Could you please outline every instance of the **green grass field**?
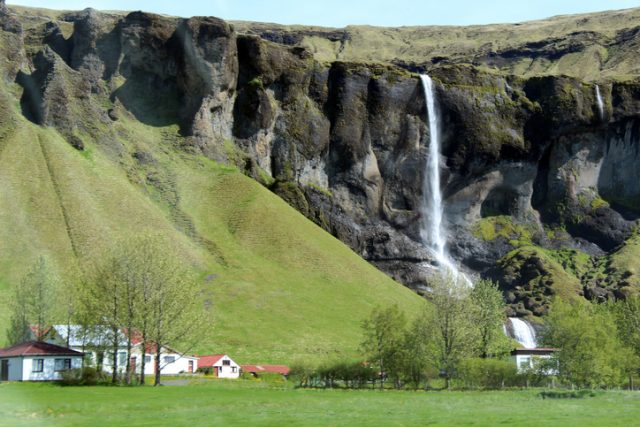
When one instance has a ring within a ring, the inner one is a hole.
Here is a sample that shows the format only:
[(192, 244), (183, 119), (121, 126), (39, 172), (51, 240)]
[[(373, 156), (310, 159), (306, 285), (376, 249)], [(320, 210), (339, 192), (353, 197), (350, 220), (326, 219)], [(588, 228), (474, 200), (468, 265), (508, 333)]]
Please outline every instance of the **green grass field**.
[(246, 380), (229, 381), (211, 380), (203, 383), (155, 388), (93, 387), (61, 387), (53, 384), (13, 383), (0, 384), (0, 426), (82, 426), (91, 425), (128, 426), (166, 425), (175, 426), (217, 425), (322, 426), (377, 426), (388, 425), (405, 426), (422, 425), (445, 426), (493, 426), (502, 425), (525, 426), (636, 426), (640, 417), (640, 392), (603, 392), (593, 397), (581, 399), (541, 399), (538, 390), (466, 392), (432, 391), (428, 392), (394, 391), (297, 390), (288, 385), (279, 385)]

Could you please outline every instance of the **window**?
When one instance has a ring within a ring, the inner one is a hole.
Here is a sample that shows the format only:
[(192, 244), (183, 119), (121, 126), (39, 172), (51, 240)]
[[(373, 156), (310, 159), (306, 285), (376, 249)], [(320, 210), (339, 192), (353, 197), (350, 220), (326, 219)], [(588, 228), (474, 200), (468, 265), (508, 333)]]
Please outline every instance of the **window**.
[(526, 369), (531, 367), (531, 358), (529, 357), (524, 357), (520, 359), (520, 368), (522, 369)]
[(127, 361), (127, 353), (125, 352), (119, 352), (118, 355), (118, 365), (121, 366), (125, 366), (125, 365)]
[(44, 359), (33, 359), (32, 364), (32, 372), (36, 373), (43, 372), (44, 364)]
[(233, 366), (232, 368), (231, 366), (232, 373), (236, 373), (237, 371), (237, 367)]
[(57, 372), (71, 369), (71, 360), (70, 358), (67, 358), (63, 359), (55, 359), (55, 361), (54, 370)]
[(150, 363), (151, 361), (151, 356), (149, 355), (145, 355), (145, 359), (144, 357), (145, 363)]
[(174, 363), (175, 361), (175, 357), (173, 356), (165, 356), (164, 359), (164, 363), (169, 364)]
[(230, 360), (223, 360), (222, 363), (223, 366), (230, 366)]

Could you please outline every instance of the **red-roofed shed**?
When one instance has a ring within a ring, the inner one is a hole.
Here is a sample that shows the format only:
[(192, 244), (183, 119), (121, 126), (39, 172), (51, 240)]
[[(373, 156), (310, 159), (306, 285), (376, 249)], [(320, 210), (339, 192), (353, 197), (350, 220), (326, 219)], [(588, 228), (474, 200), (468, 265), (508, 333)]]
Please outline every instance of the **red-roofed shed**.
[(211, 369), (215, 377), (220, 378), (238, 378), (240, 375), (240, 366), (227, 355), (223, 354), (219, 354), (215, 355), (211, 355), (199, 356), (198, 365), (199, 369), (207, 368)]
[(263, 373), (271, 373), (280, 374), (286, 377), (290, 373), (290, 368), (285, 365), (241, 365), (241, 370), (244, 372), (250, 373), (254, 376), (258, 376)]
[(62, 372), (69, 369), (81, 368), (82, 364), (83, 353), (64, 347), (44, 342), (31, 341), (5, 348), (0, 350), (0, 381), (49, 381), (61, 379)]

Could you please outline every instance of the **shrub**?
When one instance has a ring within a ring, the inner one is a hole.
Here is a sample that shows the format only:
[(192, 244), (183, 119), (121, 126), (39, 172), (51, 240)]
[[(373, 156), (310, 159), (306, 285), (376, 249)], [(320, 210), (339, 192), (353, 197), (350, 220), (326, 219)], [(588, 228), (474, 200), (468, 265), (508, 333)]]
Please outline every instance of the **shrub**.
[(212, 375), (213, 373), (213, 367), (209, 366), (207, 367), (199, 367), (196, 372), (201, 373), (205, 375)]
[(61, 377), (60, 384), (66, 386), (77, 385), (81, 385), (82, 377), (82, 369), (70, 369), (62, 372)]
[(581, 399), (587, 397), (594, 397), (598, 394), (592, 390), (579, 390), (575, 391), (563, 390), (548, 390), (540, 392), (538, 395), (544, 399), (548, 398), (557, 399)]
[(515, 385), (518, 378), (516, 365), (506, 360), (494, 359), (475, 359), (467, 359), (461, 362), (458, 371), (458, 377), (467, 388), (482, 388), (495, 389)]
[(98, 384), (105, 381), (105, 378), (103, 373), (92, 367), (87, 367), (80, 369), (71, 369), (62, 372), (61, 377), (60, 384), (66, 386), (73, 386), (86, 385), (90, 386)]

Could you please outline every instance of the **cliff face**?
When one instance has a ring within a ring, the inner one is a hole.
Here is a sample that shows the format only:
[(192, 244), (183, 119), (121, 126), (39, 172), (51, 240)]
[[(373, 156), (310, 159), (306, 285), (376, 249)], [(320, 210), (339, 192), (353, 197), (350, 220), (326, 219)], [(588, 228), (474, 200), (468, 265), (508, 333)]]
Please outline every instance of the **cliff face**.
[[(638, 289), (635, 228), (640, 211), (639, 141), (640, 81), (635, 74), (593, 81), (549, 73), (533, 76), (512, 74), (522, 56), (544, 54), (546, 45), (527, 44), (508, 54), (501, 52), (501, 69), (488, 69), (459, 53), (455, 61), (432, 61), (408, 65), (320, 60), (296, 32), (240, 34), (229, 23), (213, 18), (175, 19), (137, 12), (124, 16), (99, 13), (92, 10), (43, 17), (21, 9), (17, 15), (2, 10), (3, 55), (15, 65), (7, 69), (5, 79), (18, 83), (23, 114), (35, 123), (55, 127), (76, 149), (83, 150), (85, 140), (97, 141), (106, 151), (118, 154), (117, 140), (109, 125), (125, 114), (152, 126), (179, 126), (179, 144), (186, 152), (236, 164), (376, 266), (408, 286), (420, 291), (433, 270), (431, 256), (422, 244), (419, 233), (423, 175), (428, 139), (423, 93), (416, 70), (427, 70), (436, 83), (442, 119), (445, 211), (451, 254), (470, 272), (499, 280), (515, 313), (543, 315), (552, 296), (602, 298), (623, 296)], [(311, 34), (332, 41), (337, 32), (322, 31)], [(635, 38), (616, 39), (625, 50)], [(597, 89), (603, 98), (602, 111), (597, 103)], [(108, 109), (96, 100), (109, 99)], [(576, 53), (571, 48), (558, 57)]]

